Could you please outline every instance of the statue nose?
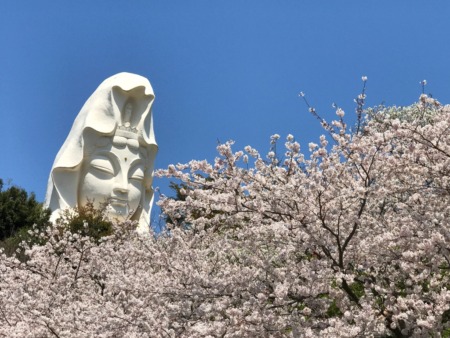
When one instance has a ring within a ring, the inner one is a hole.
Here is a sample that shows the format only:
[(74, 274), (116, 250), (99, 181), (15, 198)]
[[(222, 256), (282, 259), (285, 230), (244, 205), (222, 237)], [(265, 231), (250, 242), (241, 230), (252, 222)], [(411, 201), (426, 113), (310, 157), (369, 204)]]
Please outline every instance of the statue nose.
[(127, 186), (127, 182), (123, 182), (122, 184), (116, 184), (113, 190), (115, 193), (126, 194), (130, 191), (129, 190)]

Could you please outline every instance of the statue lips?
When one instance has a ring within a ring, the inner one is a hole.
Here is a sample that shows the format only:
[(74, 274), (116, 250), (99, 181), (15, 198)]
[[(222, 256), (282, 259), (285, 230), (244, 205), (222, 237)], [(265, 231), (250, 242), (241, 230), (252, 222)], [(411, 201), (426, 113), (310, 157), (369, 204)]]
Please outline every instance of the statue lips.
[(128, 205), (128, 200), (126, 199), (122, 199), (117, 197), (113, 197), (109, 199), (109, 204), (114, 205), (121, 207), (127, 207)]

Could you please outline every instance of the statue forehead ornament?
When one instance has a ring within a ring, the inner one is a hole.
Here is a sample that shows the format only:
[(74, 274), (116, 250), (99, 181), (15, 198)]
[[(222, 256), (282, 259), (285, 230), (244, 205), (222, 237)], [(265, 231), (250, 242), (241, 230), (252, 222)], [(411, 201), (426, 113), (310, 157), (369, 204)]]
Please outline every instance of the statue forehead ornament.
[(125, 106), (121, 113), (121, 124), (118, 125), (115, 131), (113, 142), (120, 145), (124, 145), (127, 144), (132, 147), (135, 148), (139, 147), (139, 143), (138, 141), (139, 135), (139, 131), (136, 126), (131, 124), (131, 122), (133, 119), (133, 105), (129, 101)]

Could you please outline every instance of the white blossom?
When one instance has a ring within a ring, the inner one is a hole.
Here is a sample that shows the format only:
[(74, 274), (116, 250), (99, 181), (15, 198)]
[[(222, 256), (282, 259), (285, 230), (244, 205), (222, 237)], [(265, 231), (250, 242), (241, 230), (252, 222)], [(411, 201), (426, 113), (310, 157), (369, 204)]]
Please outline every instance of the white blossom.
[[(245, 152), (233, 150), (233, 141), (217, 146), (218, 156), (212, 163), (203, 160), (174, 165), (156, 171), (156, 175), (184, 183), (180, 191), (187, 198), (179, 200), (163, 196), (158, 202), (165, 215), (172, 220), (165, 232), (144, 237), (133, 231), (133, 221), (114, 224), (115, 234), (103, 238), (99, 243), (88, 237), (56, 227), (30, 231), (29, 236), (37, 235), (39, 245), (25, 244), (17, 250), (28, 257), (23, 262), (0, 252), (0, 337), (358, 337), (404, 336), (411, 337), (442, 336), (449, 325), (450, 282), (448, 252), (450, 237), (450, 159), (450, 115), (446, 107), (424, 95), (411, 107), (390, 107), (370, 115), (361, 134), (350, 134), (340, 123), (343, 132), (331, 139), (321, 135), (318, 143), (309, 143), (310, 156), (304, 156), (291, 134), (287, 136), (284, 151), (271, 150), (266, 157), (250, 146), (245, 147)], [(266, 160), (276, 156), (281, 162)], [(275, 134), (270, 141), (278, 140), (280, 135)]]

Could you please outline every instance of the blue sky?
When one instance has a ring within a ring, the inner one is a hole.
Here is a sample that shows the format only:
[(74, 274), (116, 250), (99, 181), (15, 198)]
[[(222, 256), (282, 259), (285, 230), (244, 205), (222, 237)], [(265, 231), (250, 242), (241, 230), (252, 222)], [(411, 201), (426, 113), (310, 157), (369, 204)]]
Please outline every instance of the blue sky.
[[(217, 141), (236, 140), (236, 150), (249, 144), (264, 152), (268, 151), (270, 135), (277, 133), (284, 137), (291, 132), (306, 148), (308, 142), (317, 140), (321, 132), (320, 126), (308, 112), (298, 95), (301, 90), (324, 117), (332, 118), (334, 114), (331, 104), (335, 102), (344, 108), (348, 117), (354, 113), (353, 99), (361, 89), (361, 75), (368, 76), (368, 105), (385, 104), (407, 105), (416, 101), (421, 91), (419, 83), (423, 78), (429, 81), (426, 90), (443, 103), (450, 102), (450, 42), (449, 31), (450, 1), (386, 0), (369, 1), (353, 0), (272, 0), (214, 1), (210, 0), (120, 1), (40, 1), (1, 0), (0, 5), (0, 142), (1, 146), (0, 177), (35, 193), (41, 202), (44, 198), (48, 176), (55, 156), (64, 141), (79, 110), (90, 95), (105, 78), (122, 71), (133, 72), (147, 77), (152, 84), (156, 97), (153, 111), (156, 135), (159, 146), (156, 166), (160, 168), (172, 163), (186, 162), (192, 159), (214, 159)], [(168, 194), (165, 182), (154, 182)]]

